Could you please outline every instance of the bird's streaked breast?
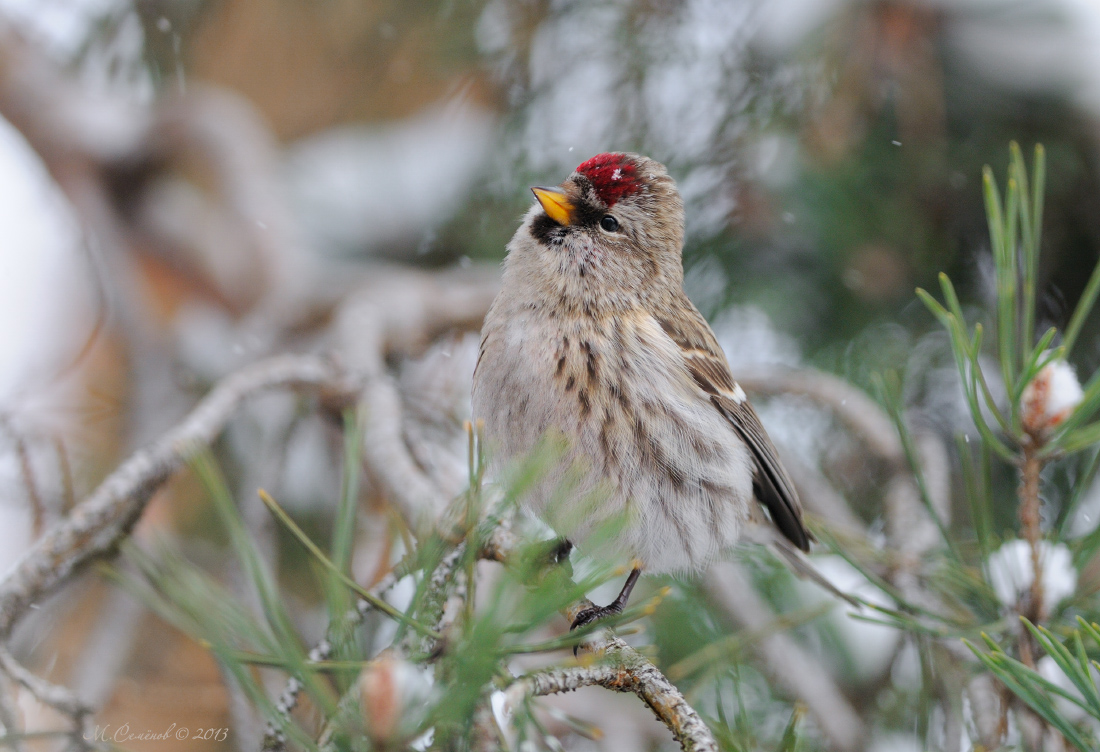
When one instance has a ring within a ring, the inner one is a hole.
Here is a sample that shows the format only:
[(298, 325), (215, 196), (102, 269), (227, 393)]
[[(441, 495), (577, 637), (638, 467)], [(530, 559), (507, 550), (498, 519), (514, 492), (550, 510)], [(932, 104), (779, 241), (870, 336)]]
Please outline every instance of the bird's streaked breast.
[[(493, 367), (480, 364), (474, 390), (475, 414), (485, 419), (489, 437), (502, 460), (528, 453), (548, 431), (572, 438), (568, 460), (583, 468), (579, 494), (602, 486), (612, 489), (602, 513), (626, 512), (632, 518), (631, 529), (619, 537), (626, 555), (639, 558), (654, 572), (698, 568), (737, 538), (740, 520), (748, 515), (751, 492), (751, 472), (745, 447), (695, 384), (676, 345), (651, 316), (640, 310), (621, 316), (554, 318), (520, 310), (487, 321), (483, 359), (492, 359)], [(559, 473), (529, 499), (533, 511), (552, 519), (570, 510), (548, 508)], [(581, 539), (585, 531), (558, 531)]]

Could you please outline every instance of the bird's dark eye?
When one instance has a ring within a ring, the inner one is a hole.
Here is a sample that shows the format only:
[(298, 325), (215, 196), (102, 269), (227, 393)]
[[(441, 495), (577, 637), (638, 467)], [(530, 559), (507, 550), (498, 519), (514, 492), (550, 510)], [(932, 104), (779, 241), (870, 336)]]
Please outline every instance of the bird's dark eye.
[(619, 228), (619, 222), (613, 215), (606, 215), (600, 220), (600, 225), (603, 230), (610, 232), (616, 232)]

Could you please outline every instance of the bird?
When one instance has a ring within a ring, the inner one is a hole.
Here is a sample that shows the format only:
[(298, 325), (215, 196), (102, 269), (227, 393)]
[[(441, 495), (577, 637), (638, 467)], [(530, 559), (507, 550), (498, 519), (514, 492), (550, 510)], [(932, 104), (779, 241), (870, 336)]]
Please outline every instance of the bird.
[[(501, 287), (484, 320), (472, 388), (473, 415), (482, 425), (492, 464), (497, 467), (533, 452), (547, 434), (562, 437), (565, 448), (558, 467), (526, 493), (525, 506), (561, 534), (567, 549), (580, 546), (607, 520), (623, 520), (613, 534), (599, 538), (600, 553), (632, 563), (627, 581), (613, 603), (580, 611), (571, 630), (622, 611), (642, 573), (699, 573), (740, 541), (777, 542), (788, 556), (808, 551), (812, 540), (795, 486), (743, 388), (735, 381), (713, 331), (683, 290), (684, 203), (673, 179), (661, 163), (636, 153), (608, 152), (584, 161), (557, 187), (533, 187), (534, 202), (506, 248)], [(569, 478), (569, 494), (559, 491)]]

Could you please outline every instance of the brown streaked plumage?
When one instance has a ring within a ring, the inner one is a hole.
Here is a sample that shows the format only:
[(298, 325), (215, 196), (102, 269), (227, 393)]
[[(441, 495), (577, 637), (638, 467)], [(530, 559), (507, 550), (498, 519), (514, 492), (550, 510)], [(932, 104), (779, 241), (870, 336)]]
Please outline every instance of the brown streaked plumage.
[[(509, 244), (502, 289), (486, 318), (473, 390), (474, 414), (483, 420), (496, 461), (527, 454), (546, 433), (565, 436), (568, 446), (564, 462), (529, 494), (528, 506), (564, 536), (584, 546), (587, 535), (602, 521), (620, 513), (627, 521), (604, 552), (638, 562), (652, 572), (701, 569), (745, 536), (747, 527), (769, 525), (799, 550), (808, 550), (810, 542), (796, 491), (760, 421), (730, 372), (712, 330), (682, 290), (683, 205), (674, 183), (661, 164), (636, 154), (602, 154), (584, 163), (557, 188), (534, 189), (538, 200)], [(577, 620), (580, 624), (622, 607), (637, 576), (631, 577), (616, 603)], [(554, 493), (568, 476), (575, 483), (566, 497)], [(602, 499), (595, 508), (585, 508), (583, 498)], [(764, 520), (757, 502), (766, 508), (771, 521)]]

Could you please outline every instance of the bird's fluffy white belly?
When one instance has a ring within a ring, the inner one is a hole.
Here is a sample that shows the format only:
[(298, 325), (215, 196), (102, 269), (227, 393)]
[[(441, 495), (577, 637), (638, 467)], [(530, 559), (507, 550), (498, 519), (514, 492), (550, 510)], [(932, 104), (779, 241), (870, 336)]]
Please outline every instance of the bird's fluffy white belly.
[[(489, 333), (482, 358), (496, 360), (496, 368), (479, 367), (473, 394), (475, 415), (483, 419), (497, 465), (528, 454), (546, 434), (572, 437), (562, 463), (531, 490), (524, 502), (530, 509), (588, 553), (624, 560), (638, 559), (649, 572), (699, 570), (736, 541), (750, 508), (752, 471), (748, 451), (726, 420), (693, 383), (671, 341), (643, 320), (617, 320), (601, 326), (578, 326), (566, 334), (522, 313), (508, 318), (506, 324)], [(584, 543), (604, 523), (623, 526), (595, 551)], [(575, 484), (562, 488), (570, 476)]]

